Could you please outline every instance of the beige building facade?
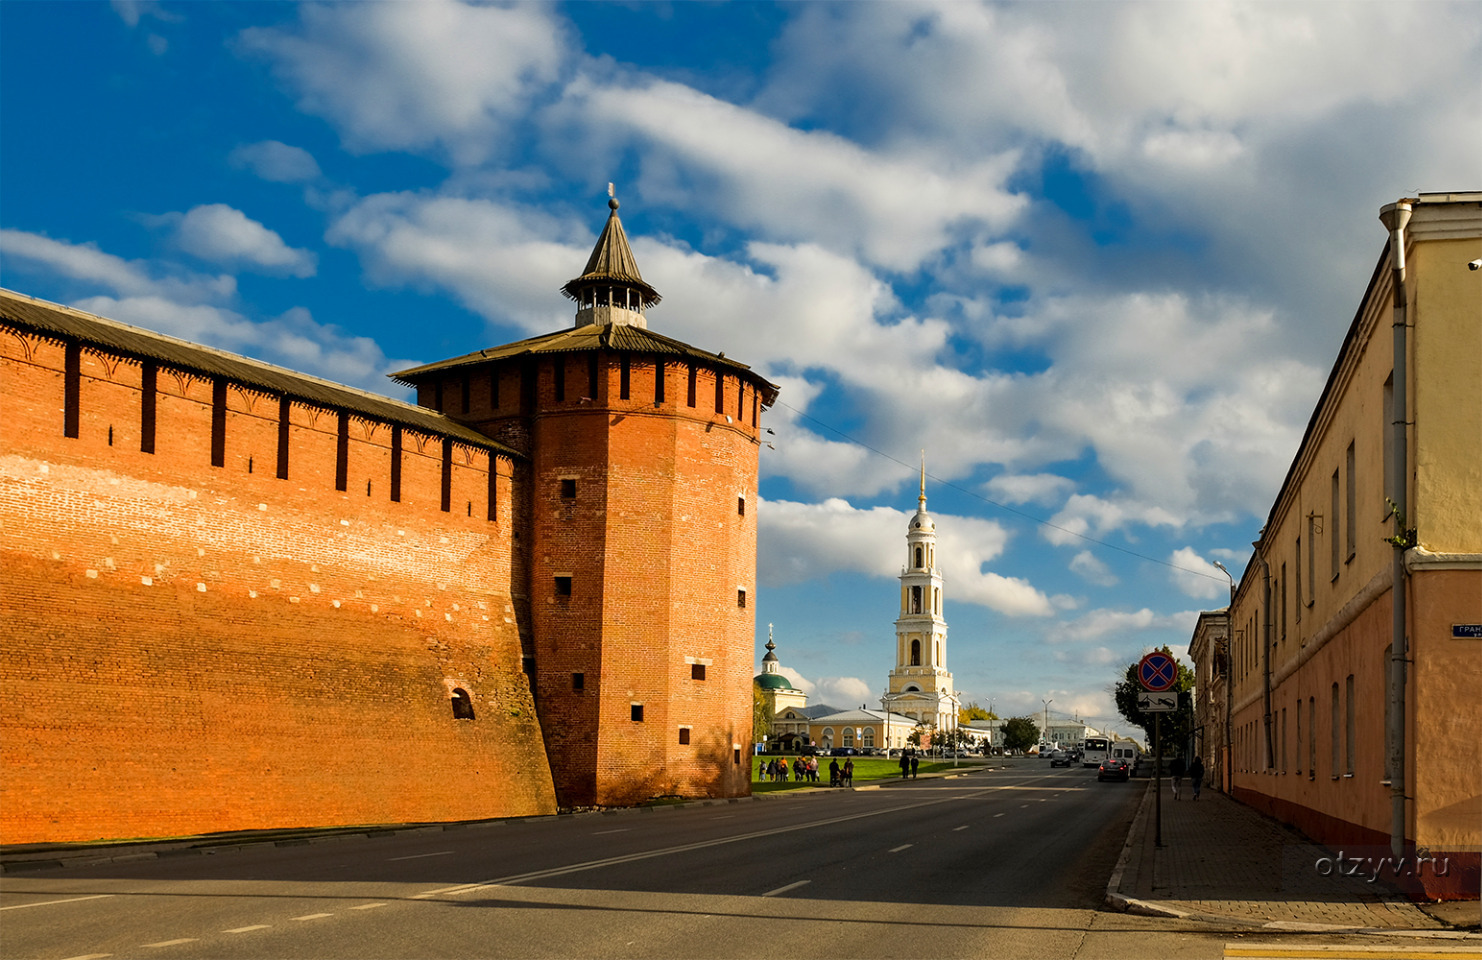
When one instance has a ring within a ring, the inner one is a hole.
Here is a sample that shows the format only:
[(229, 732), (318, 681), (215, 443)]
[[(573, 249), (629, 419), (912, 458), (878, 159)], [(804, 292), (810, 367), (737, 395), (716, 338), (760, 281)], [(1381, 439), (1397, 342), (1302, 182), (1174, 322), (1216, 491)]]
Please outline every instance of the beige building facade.
[[(1368, 858), (1413, 891), (1432, 897), (1477, 897), (1482, 832), (1482, 766), (1475, 747), (1482, 737), (1482, 356), (1482, 270), (1467, 267), (1482, 256), (1482, 193), (1428, 194), (1387, 206), (1382, 215), (1390, 235), (1227, 613), (1231, 717), (1228, 765), (1234, 795), (1321, 840)], [(1193, 642), (1201, 697), (1209, 706), (1221, 690), (1218, 613), (1202, 616)], [(1206, 711), (1202, 719), (1207, 768), (1226, 739), (1212, 734), (1220, 715)]]

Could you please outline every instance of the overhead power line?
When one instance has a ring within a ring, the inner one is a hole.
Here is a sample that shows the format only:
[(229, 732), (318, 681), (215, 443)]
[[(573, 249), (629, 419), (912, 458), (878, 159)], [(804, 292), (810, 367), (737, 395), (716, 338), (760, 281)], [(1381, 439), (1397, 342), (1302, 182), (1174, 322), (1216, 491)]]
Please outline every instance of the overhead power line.
[[(1224, 578), (1154, 557), (1080, 533), (987, 497), (979, 493), (928, 473), (928, 477), (938, 484), (985, 503), (1005, 512), (1076, 538), (1087, 543), (1113, 550), (1135, 558), (1167, 567), (1171, 569), (1219, 582)], [(912, 471), (917, 470), (916, 466), (862, 441), (843, 431), (779, 400), (775, 405), (785, 407), (798, 416), (842, 438), (846, 441)]]

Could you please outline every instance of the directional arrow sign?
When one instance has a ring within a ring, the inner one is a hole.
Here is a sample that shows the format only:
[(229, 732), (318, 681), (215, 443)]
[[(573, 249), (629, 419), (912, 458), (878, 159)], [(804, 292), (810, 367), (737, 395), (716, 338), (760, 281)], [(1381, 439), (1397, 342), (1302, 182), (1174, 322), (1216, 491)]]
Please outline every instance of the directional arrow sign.
[(1137, 705), (1139, 710), (1143, 712), (1171, 712), (1176, 710), (1179, 695), (1175, 692), (1158, 693), (1146, 692), (1137, 695)]
[(1160, 692), (1171, 690), (1177, 681), (1177, 665), (1171, 656), (1160, 651), (1154, 651), (1144, 656), (1139, 663), (1137, 672), (1140, 683), (1147, 691)]

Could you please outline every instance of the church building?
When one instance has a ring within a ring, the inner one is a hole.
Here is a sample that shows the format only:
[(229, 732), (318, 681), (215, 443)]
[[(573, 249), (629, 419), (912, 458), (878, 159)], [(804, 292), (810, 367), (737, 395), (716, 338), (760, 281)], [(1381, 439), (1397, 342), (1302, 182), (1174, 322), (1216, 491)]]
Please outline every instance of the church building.
[(901, 574), (900, 614), (896, 622), (896, 665), (889, 675), (888, 689), (881, 701), (883, 711), (907, 716), (939, 735), (956, 729), (961, 701), (953, 689), (953, 676), (947, 668), (947, 625), (943, 615), (943, 579), (936, 557), (936, 526), (926, 508), (924, 457), (923, 461), (917, 510), (909, 522), (906, 539), (906, 561)]
[(744, 364), (648, 330), (646, 313), (661, 297), (640, 275), (613, 201), (607, 223), (583, 272), (562, 289), (577, 305), (571, 328), (395, 373), (417, 396), (410, 404), (8, 291), (0, 291), (0, 394), (5, 401), (0, 487), (0, 843), (168, 836), (258, 828), (480, 819), (641, 802), (657, 796), (734, 797), (749, 793), (759, 419), (778, 389)]

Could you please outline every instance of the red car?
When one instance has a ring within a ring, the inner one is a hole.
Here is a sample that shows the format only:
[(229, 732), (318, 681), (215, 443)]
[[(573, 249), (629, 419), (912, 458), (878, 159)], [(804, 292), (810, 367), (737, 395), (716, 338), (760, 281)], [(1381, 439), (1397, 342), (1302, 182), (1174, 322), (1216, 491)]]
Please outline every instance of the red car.
[(1101, 763), (1098, 769), (1098, 781), (1104, 781), (1109, 779), (1125, 781), (1130, 780), (1130, 767), (1125, 760), (1118, 758), (1108, 758)]

